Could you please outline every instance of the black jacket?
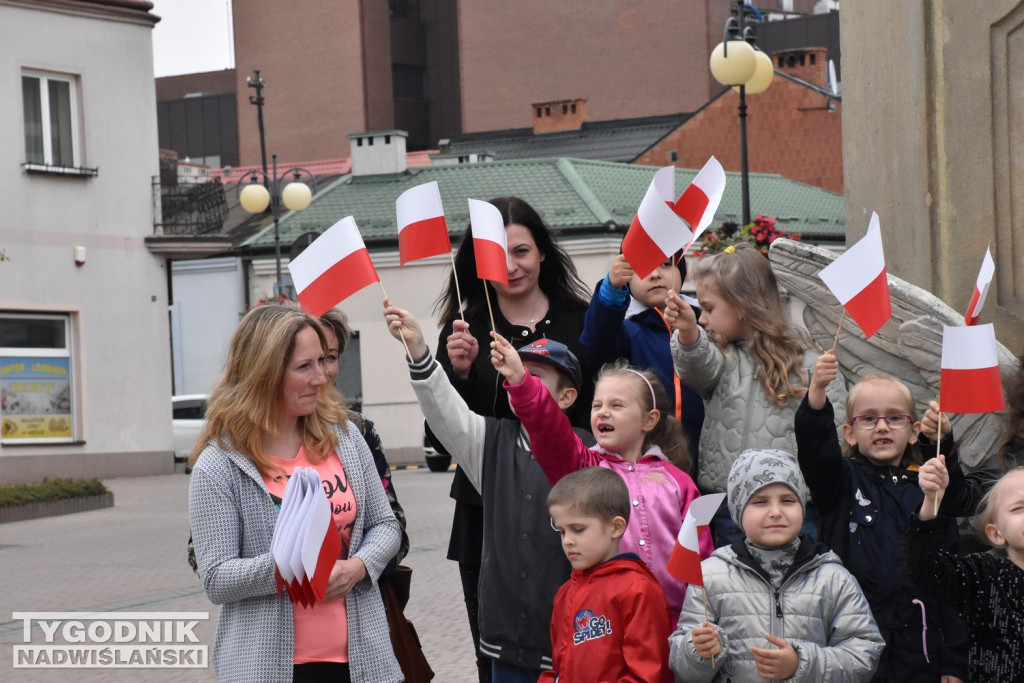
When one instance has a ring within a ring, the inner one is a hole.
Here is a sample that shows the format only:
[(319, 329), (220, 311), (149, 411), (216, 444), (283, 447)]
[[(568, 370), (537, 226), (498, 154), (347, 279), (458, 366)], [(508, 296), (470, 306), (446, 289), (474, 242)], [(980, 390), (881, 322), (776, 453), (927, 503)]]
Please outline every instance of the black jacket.
[[(835, 433), (833, 407), (828, 401), (822, 410), (812, 410), (804, 398), (796, 413), (795, 426), (799, 464), (821, 517), (821, 539), (837, 553), (861, 585), (886, 644), (874, 681), (889, 683), (936, 683), (942, 675), (953, 675), (967, 681), (967, 635), (962, 621), (951, 607), (940, 603), (932, 592), (918, 587), (908, 576), (903, 565), (905, 539), (909, 516), (922, 502), (923, 494), (917, 483), (917, 467), (877, 466), (858, 453), (844, 458)], [(949, 469), (959, 469), (954, 440), (947, 438), (942, 445)], [(958, 538), (955, 520), (948, 520), (945, 530), (945, 547), (955, 552)], [(927, 450), (926, 457), (932, 456), (935, 450)], [(923, 629), (922, 614), (928, 630)]]

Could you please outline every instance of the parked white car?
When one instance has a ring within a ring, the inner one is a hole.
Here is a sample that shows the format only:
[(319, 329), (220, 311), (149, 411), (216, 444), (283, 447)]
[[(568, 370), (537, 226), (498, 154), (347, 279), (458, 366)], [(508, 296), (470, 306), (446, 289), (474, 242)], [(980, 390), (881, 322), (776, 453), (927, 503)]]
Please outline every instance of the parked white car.
[(208, 396), (200, 393), (195, 395), (184, 395), (172, 397), (173, 416), (172, 427), (174, 457), (176, 461), (184, 461), (188, 459), (196, 440), (206, 423), (205, 416)]

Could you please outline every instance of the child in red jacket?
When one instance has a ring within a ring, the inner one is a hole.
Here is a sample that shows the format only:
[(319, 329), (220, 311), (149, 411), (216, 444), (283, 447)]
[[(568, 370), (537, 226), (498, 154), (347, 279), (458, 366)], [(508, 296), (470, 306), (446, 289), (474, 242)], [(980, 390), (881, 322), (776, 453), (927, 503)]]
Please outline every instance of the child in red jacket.
[(573, 568), (572, 577), (559, 590), (555, 599), (551, 627), (553, 670), (544, 672), (539, 680), (552, 682), (627, 681), (639, 683), (671, 683), (673, 676), (668, 666), (668, 637), (672, 630), (667, 602), (656, 579), (640, 558), (632, 553), (619, 555), (619, 544), (631, 513), (628, 490), (622, 478), (607, 468), (588, 467), (566, 475), (550, 491), (548, 503), (553, 525), (562, 538), (562, 547)]

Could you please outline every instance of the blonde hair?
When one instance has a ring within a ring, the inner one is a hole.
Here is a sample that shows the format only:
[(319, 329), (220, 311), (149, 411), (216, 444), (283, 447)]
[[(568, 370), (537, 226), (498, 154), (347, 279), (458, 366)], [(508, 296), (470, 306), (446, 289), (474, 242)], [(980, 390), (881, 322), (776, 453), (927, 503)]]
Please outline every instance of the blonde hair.
[[(325, 335), (317, 319), (292, 306), (266, 305), (252, 309), (242, 320), (231, 341), (225, 370), (211, 393), (206, 414), (206, 425), (197, 440), (189, 460), (189, 467), (193, 466), (208, 443), (213, 440), (222, 448), (232, 448), (247, 456), (264, 476), (278, 471), (263, 448), (265, 437), (278, 435), (277, 416), (280, 410), (284, 374), (294, 349), (298, 334), (307, 328), (312, 328), (317, 334), (322, 349), (326, 347)], [(330, 392), (320, 390), (313, 414), (298, 417), (303, 435), (303, 444), (311, 461), (320, 462), (337, 446), (337, 439), (332, 429), (333, 424), (345, 425), (346, 419), (344, 406), (334, 401)]]
[(683, 471), (689, 473), (691, 465), (687, 439), (681, 425), (671, 412), (672, 403), (669, 399), (666, 390), (655, 373), (647, 369), (634, 368), (627, 361), (621, 360), (604, 365), (598, 374), (595, 385), (607, 377), (622, 377), (634, 384), (642, 410), (647, 413), (656, 408), (660, 410), (660, 419), (653, 429), (645, 435), (642, 450), (646, 451), (650, 445), (657, 445), (671, 463)]
[[(801, 398), (806, 391), (807, 374), (801, 367), (806, 342), (788, 323), (777, 281), (768, 261), (759, 250), (748, 244), (742, 243), (735, 246), (735, 251), (706, 256), (698, 260), (693, 272), (694, 282), (712, 281), (719, 294), (740, 314), (746, 326), (746, 340), (751, 354), (760, 369), (762, 387), (768, 400), (778, 405), (785, 405), (790, 398)], [(800, 383), (794, 384), (791, 378), (794, 374), (800, 378)], [(725, 340), (714, 339), (721, 348), (725, 346)]]
[(975, 530), (987, 544), (994, 545), (988, 537), (985, 530), (988, 525), (994, 523), (996, 512), (996, 507), (998, 500), (998, 491), (1000, 486), (1007, 478), (1011, 474), (1020, 472), (1024, 472), (1024, 467), (1016, 467), (1006, 471), (984, 495), (979, 503), (974, 520)]
[[(850, 389), (846, 404), (846, 424), (851, 425), (856, 414), (855, 405), (858, 397), (864, 393), (866, 387), (871, 384), (883, 384), (887, 383), (899, 389), (906, 399), (907, 412), (911, 417), (912, 422), (917, 422), (918, 418), (916, 406), (911, 389), (904, 382), (892, 376), (877, 371), (866, 375)], [(923, 459), (916, 444), (909, 443), (901, 459), (900, 466), (905, 468), (911, 464), (923, 464)], [(856, 446), (848, 444), (844, 438), (843, 443), (844, 453), (849, 456), (856, 453)]]

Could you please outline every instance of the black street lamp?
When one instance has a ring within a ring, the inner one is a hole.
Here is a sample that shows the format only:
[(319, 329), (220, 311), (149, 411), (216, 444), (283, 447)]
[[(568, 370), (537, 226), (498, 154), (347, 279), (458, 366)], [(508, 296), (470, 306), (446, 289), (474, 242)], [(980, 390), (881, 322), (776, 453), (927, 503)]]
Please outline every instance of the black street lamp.
[(733, 15), (725, 23), (722, 42), (713, 49), (709, 62), (713, 77), (721, 84), (734, 87), (739, 92), (739, 104), (738, 113), (740, 124), (741, 153), (742, 213), (743, 226), (751, 223), (750, 210), (749, 177), (746, 125), (747, 109), (746, 94), (758, 94), (766, 90), (771, 83), (774, 71), (770, 57), (756, 48), (756, 38), (753, 27), (747, 24), (748, 14), (760, 23), (762, 14), (753, 6), (737, 0), (732, 10)]
[[(275, 296), (282, 294), (282, 280), (279, 218), (281, 204), (293, 211), (301, 211), (309, 206), (317, 182), (310, 171), (297, 167), (289, 168), (278, 175), (276, 153), (272, 158), (272, 175), (268, 173), (263, 118), (263, 90), (265, 83), (260, 76), (259, 70), (254, 70), (253, 76), (247, 78), (247, 84), (256, 90), (256, 96), (250, 96), (250, 103), (257, 107), (261, 150), (262, 170), (249, 171), (240, 178), (236, 188), (239, 201), (248, 213), (264, 213), (269, 207), (273, 217), (276, 267)], [(292, 181), (283, 185), (290, 175)]]

